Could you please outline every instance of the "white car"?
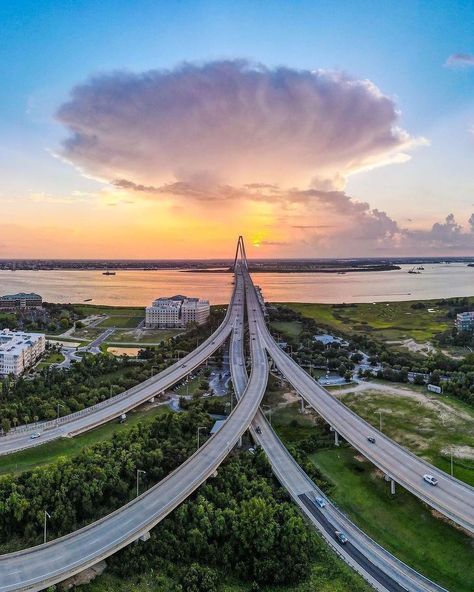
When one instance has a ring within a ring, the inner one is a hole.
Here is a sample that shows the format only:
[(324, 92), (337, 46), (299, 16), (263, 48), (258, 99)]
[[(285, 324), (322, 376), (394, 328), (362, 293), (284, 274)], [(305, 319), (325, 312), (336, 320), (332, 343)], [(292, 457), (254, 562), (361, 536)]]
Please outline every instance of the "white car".
[(433, 476), (429, 474), (425, 474), (423, 477), (424, 481), (425, 481), (430, 484), (430, 485), (435, 486), (438, 484), (438, 480)]
[(36, 433), (31, 434), (30, 439), (36, 439), (40, 437), (41, 435), (42, 434), (38, 432), (34, 432)]
[(326, 505), (326, 504), (325, 500), (321, 497), (317, 497), (315, 498), (315, 502), (320, 508), (324, 508)]

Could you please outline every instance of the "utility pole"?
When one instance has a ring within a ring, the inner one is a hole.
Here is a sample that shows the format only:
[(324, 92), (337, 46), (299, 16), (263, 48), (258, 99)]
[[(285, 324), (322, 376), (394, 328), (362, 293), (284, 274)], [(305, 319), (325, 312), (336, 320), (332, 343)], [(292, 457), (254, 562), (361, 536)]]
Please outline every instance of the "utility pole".
[(205, 426), (201, 426), (197, 428), (197, 450), (199, 450), (200, 446), (200, 430), (203, 430), (207, 428)]
[(136, 497), (140, 496), (139, 495), (139, 478), (140, 474), (146, 474), (146, 471), (138, 469), (137, 468), (136, 477)]

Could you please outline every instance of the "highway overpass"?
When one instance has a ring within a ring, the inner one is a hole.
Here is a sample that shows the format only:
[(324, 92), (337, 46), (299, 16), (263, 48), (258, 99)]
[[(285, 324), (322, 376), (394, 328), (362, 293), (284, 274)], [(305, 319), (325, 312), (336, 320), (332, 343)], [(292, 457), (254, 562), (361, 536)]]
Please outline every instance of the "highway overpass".
[[(260, 332), (264, 344), (269, 354), (282, 374), (319, 415), (325, 419), (335, 431), (336, 438), (340, 435), (382, 471), (394, 483), (399, 484), (451, 520), (468, 531), (474, 534), (474, 487), (454, 478), (413, 454), (386, 436), (361, 418), (328, 392), (281, 349), (268, 331), (262, 310), (257, 306), (254, 325)], [(422, 476), (427, 473), (434, 475), (438, 480), (438, 486), (432, 486), (424, 481)], [(254, 285), (250, 276), (244, 269), (244, 278), (247, 286)], [(370, 436), (375, 438), (375, 444), (368, 442)]]

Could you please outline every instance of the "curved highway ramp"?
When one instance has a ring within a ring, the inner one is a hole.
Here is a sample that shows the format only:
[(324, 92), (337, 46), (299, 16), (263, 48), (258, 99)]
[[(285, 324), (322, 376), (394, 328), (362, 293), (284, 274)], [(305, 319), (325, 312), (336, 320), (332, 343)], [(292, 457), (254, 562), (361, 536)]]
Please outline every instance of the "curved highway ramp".
[[(251, 341), (252, 370), (248, 384), (240, 400), (219, 431), (185, 462), (166, 478), (133, 501), (104, 518), (66, 536), (42, 545), (0, 557), (0, 592), (38, 591), (82, 571), (143, 536), (186, 498), (202, 483), (213, 474), (249, 425), (256, 413), (266, 388), (268, 369), (266, 354), (256, 341)], [(241, 326), (243, 322), (242, 315), (236, 314), (235, 324)]]

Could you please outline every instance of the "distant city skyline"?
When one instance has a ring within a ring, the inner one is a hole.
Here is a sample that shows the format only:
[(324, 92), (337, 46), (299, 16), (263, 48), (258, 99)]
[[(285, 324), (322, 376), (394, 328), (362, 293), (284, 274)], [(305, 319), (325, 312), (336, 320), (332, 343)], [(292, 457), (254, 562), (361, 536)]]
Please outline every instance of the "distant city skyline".
[(167, 2), (108, 0), (65, 5), (57, 1), (7, 0), (1, 4), (0, 66), (5, 89), (0, 100), (0, 258), (194, 258), (231, 257), (237, 235), (244, 234), (250, 258), (474, 255), (474, 41), (472, 35), (474, 4), (470, 2), (355, 2)]

